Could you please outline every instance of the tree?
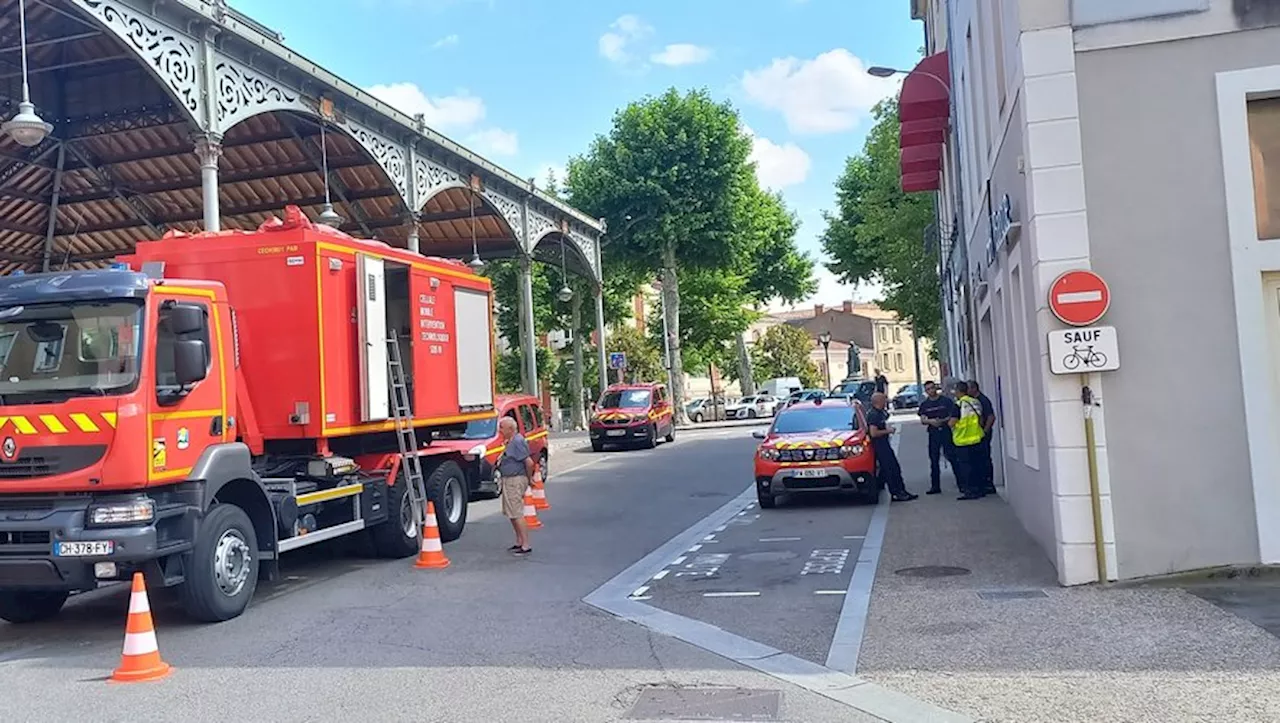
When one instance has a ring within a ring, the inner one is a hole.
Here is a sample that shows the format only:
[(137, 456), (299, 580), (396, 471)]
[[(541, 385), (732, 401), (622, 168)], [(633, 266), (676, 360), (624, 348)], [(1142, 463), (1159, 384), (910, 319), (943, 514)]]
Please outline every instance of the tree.
[(634, 382), (665, 382), (665, 376), (661, 360), (661, 352), (652, 339), (643, 335), (633, 327), (624, 325), (615, 328), (607, 338), (606, 353), (621, 352), (626, 355), (626, 368), (624, 372), (624, 380)]
[(671, 357), (672, 399), (682, 421), (684, 400), (681, 320), (680, 271), (721, 267), (738, 256), (735, 205), (745, 186), (755, 181), (747, 161), (751, 142), (741, 130), (738, 115), (729, 103), (716, 103), (704, 89), (682, 95), (673, 89), (657, 97), (647, 97), (617, 112), (609, 135), (596, 137), (586, 154), (570, 161), (566, 186), (571, 203), (607, 221), (611, 236), (610, 255), (616, 255), (632, 269), (643, 271), (661, 270), (662, 294)]
[(875, 123), (868, 135), (862, 153), (847, 160), (844, 171), (836, 183), (838, 209), (833, 213), (824, 213), (827, 226), (821, 238), (823, 249), (832, 260), (826, 267), (843, 281), (852, 284), (879, 280), (885, 286), (885, 297), (881, 304), (921, 330), (933, 333), (940, 327), (939, 282), (934, 249), (925, 243), (925, 233), (935, 217), (931, 196), (924, 194), (909, 194), (901, 191), (898, 138), (899, 125), (896, 99), (880, 102), (872, 111)]
[(809, 358), (814, 345), (810, 337), (803, 329), (785, 324), (779, 324), (768, 328), (752, 349), (753, 364), (757, 381), (781, 377), (799, 377), (803, 385), (808, 388), (820, 386), (818, 369)]

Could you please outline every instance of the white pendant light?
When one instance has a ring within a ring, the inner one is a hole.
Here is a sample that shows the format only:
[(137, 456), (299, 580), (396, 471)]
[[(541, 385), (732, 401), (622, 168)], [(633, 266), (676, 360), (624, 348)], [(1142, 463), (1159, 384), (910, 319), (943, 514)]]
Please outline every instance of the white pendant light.
[(25, 0), (19, 0), (22, 77), (22, 100), (19, 105), (19, 112), (11, 119), (0, 126), (0, 132), (6, 133), (17, 143), (25, 147), (35, 147), (42, 143), (52, 130), (52, 125), (43, 121), (36, 113), (34, 105), (30, 101), (27, 61), (25, 13)]

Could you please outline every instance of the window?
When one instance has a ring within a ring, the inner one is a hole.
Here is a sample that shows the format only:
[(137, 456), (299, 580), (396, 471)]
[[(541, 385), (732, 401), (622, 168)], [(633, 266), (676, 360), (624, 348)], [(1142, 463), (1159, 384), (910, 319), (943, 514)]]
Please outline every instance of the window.
[(29, 306), (11, 306), (0, 311), (0, 376), (0, 395), (10, 404), (25, 395), (45, 399), (51, 391), (79, 395), (122, 393), (135, 387), (138, 377), (137, 354), (131, 339), (135, 338), (141, 315), (141, 303), (86, 301), (67, 304), (37, 304)]
[[(188, 340), (200, 340), (204, 342), (206, 370), (211, 362), (211, 356), (208, 323), (204, 324), (203, 330), (194, 334), (183, 335), (180, 339), (170, 328), (167, 315), (162, 311), (157, 324), (156, 351), (156, 376), (157, 392), (163, 396), (181, 388), (177, 381), (174, 351), (174, 342)], [(202, 308), (207, 323), (208, 317), (208, 306), (194, 302), (182, 302), (186, 304), (190, 304)]]
[(1253, 178), (1258, 239), (1280, 239), (1280, 98), (1255, 100), (1248, 103), (1248, 122), (1253, 172)]
[(540, 405), (535, 403), (532, 407), (536, 428), (540, 429), (545, 426), (545, 419)]
[(888, 330), (884, 325), (879, 328), (879, 337), (881, 342), (888, 342)]
[(530, 405), (521, 405), (519, 408), (520, 422), (523, 432), (526, 434), (533, 432), (535, 428), (535, 422), (533, 413)]
[(895, 356), (895, 366), (896, 370), (900, 372), (904, 370), (904, 361), (903, 354), (899, 352)]
[(887, 370), (890, 368), (890, 356), (888, 352), (882, 353), (882, 369)]
[(893, 339), (895, 343), (901, 343), (901, 327), (894, 327), (893, 332)]

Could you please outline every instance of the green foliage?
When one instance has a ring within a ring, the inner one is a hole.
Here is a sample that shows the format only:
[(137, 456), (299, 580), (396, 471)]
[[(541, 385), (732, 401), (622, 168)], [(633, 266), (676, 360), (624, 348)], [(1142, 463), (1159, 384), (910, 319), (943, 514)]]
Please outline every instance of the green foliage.
[(817, 284), (813, 276), (813, 258), (795, 248), (795, 236), (800, 224), (795, 216), (786, 206), (780, 194), (767, 192), (752, 181), (738, 198), (736, 207), (737, 233), (741, 235), (739, 257), (731, 269), (745, 278), (743, 293), (753, 303), (763, 305), (777, 298), (789, 303), (806, 298), (816, 290)]
[[(523, 357), (519, 348), (515, 348), (498, 356), (496, 368), (496, 378), (498, 394), (510, 394), (523, 393), (524, 389), (522, 385), (522, 371)], [(556, 359), (550, 350), (539, 346), (536, 351), (536, 359), (538, 364), (539, 376), (545, 379), (555, 370)]]
[[(649, 382), (666, 382), (660, 349), (653, 339), (642, 334), (633, 327), (624, 325), (614, 329), (608, 338), (607, 352), (622, 352), (626, 354), (627, 367), (624, 373), (626, 381)], [(611, 375), (616, 373), (610, 370)]]
[(786, 324), (779, 324), (769, 328), (754, 345), (751, 351), (753, 374), (757, 383), (773, 378), (794, 376), (800, 378), (802, 384), (808, 388), (821, 386), (818, 368), (809, 358), (814, 343), (803, 329)]
[[(558, 362), (550, 381), (552, 392), (566, 407), (573, 398), (572, 391), (572, 354), (567, 347)], [(598, 369), (598, 356), (594, 346), (584, 345), (583, 352), (584, 371), (583, 386), (585, 398), (589, 401), (599, 398), (601, 391), (599, 386)]]
[(935, 253), (924, 244), (924, 234), (935, 218), (932, 197), (923, 193), (908, 194), (901, 191), (898, 139), (899, 126), (896, 100), (881, 101), (873, 110), (875, 124), (869, 133), (862, 154), (849, 158), (837, 185), (837, 211), (823, 214), (828, 225), (821, 238), (824, 250), (832, 260), (826, 267), (846, 283), (881, 281), (885, 288), (885, 297), (880, 306), (897, 312), (905, 320), (914, 322), (919, 329), (932, 331), (940, 327), (939, 283)]

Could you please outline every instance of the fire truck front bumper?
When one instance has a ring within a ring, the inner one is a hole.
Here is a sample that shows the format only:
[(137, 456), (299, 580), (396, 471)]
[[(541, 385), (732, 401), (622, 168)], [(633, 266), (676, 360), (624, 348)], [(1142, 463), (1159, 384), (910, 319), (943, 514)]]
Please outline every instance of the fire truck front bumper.
[(89, 590), (104, 582), (128, 578), (133, 572), (142, 570), (148, 562), (190, 549), (195, 529), (195, 511), (178, 501), (169, 503), (144, 495), (11, 499), (0, 502), (0, 589)]

